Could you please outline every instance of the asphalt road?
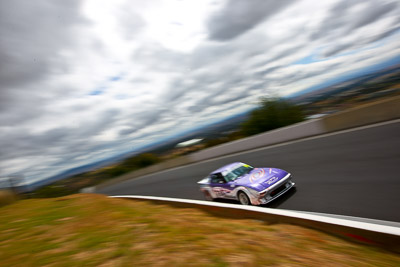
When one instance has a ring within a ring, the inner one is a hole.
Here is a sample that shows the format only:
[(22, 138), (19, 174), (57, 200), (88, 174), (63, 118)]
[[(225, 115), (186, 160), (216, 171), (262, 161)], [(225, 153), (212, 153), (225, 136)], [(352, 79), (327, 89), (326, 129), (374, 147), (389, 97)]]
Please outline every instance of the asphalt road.
[(257, 167), (277, 167), (291, 172), (297, 189), (290, 191), (285, 195), (266, 206), (268, 207), (345, 215), (400, 222), (400, 120), (393, 123), (309, 139), (302, 140), (282, 145), (264, 148), (211, 160), (141, 177), (104, 188), (98, 192), (110, 195), (145, 195), (197, 199), (203, 199), (196, 182), (218, 167), (236, 161), (241, 161)]

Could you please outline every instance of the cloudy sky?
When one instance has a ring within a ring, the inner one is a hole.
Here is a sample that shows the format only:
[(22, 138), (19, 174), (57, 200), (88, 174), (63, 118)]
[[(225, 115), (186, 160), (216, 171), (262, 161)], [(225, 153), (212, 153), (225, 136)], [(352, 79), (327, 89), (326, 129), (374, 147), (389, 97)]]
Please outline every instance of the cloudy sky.
[(251, 108), (260, 96), (276, 95), (285, 96), (400, 55), (400, 2), (386, 0), (311, 0), (297, 1), (283, 0), (173, 1), (91, 0), (85, 1), (67, 0), (0, 0), (0, 175), (21, 174), (30, 182), (51, 176), (61, 171), (129, 151), (139, 146), (225, 117)]

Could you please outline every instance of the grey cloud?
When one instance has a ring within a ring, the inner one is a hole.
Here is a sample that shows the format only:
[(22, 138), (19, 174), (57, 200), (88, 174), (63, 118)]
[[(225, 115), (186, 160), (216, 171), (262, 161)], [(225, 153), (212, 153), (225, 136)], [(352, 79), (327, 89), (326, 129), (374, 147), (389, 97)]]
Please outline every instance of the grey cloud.
[(0, 126), (15, 126), (33, 119), (43, 112), (44, 99), (39, 96), (30, 93), (26, 93), (22, 90), (12, 90), (8, 92), (0, 92)]
[(78, 137), (85, 138), (91, 137), (94, 135), (101, 133), (103, 130), (112, 128), (112, 127), (116, 121), (116, 118), (121, 111), (121, 110), (113, 108), (112, 108), (100, 112), (93, 117), (90, 117), (86, 118), (76, 131)]
[(366, 35), (364, 34), (362, 38), (345, 40), (347, 41), (337, 42), (343, 37), (348, 37), (355, 31), (366, 26), (377, 22), (383, 18), (390, 16), (389, 12), (395, 14), (398, 10), (399, 4), (394, 1), (387, 2), (377, 1), (347, 0), (343, 0), (332, 7), (329, 14), (321, 24), (309, 37), (314, 41), (319, 39), (323, 39), (330, 44), (322, 53), (321, 55), (325, 57), (330, 57), (342, 52), (358, 48), (367, 44), (375, 42), (388, 36), (394, 32), (396, 21), (392, 21), (392, 27), (379, 33), (372, 31)]
[[(257, 33), (253, 33), (250, 39), (245, 38), (237, 42), (219, 44), (211, 43), (207, 43), (194, 50), (190, 56), (168, 50), (156, 44), (151, 44), (145, 45), (134, 54), (133, 61), (142, 64), (152, 71), (170, 71), (175, 73), (180, 72), (178, 76), (170, 82), (166, 89), (161, 95), (159, 101), (162, 106), (172, 109), (180, 105), (180, 101), (184, 101), (186, 94), (198, 92), (201, 96), (206, 92), (212, 96), (216, 93), (214, 85), (222, 83), (222, 90), (237, 85), (237, 83), (255, 78), (257, 79), (264, 78), (254, 73), (252, 69), (245, 68), (239, 64), (229, 64), (229, 62), (241, 62), (265, 52), (269, 45), (265, 45), (265, 37)], [(192, 106), (188, 111), (193, 112), (203, 109), (201, 106), (197, 107)], [(130, 129), (122, 130), (121, 134), (133, 132), (136, 128), (134, 127)], [(292, 48), (282, 52), (286, 55), (290, 53)], [(269, 73), (277, 69), (271, 67), (268, 71)], [(133, 79), (132, 83), (141, 82)], [(191, 99), (190, 102), (196, 101), (196, 99)], [(256, 45), (253, 40), (257, 40)]]
[(130, 40), (137, 36), (144, 28), (146, 24), (143, 18), (138, 14), (134, 8), (137, 6), (130, 4), (132, 3), (128, 3), (125, 8), (122, 9), (118, 15), (118, 19), (119, 27), (124, 37), (128, 40)]
[(0, 141), (0, 144), (2, 148), (2, 153), (0, 156), (2, 160), (4, 160), (21, 156), (33, 156), (43, 154), (47, 154), (53, 148), (62, 145), (62, 141), (68, 140), (68, 137), (71, 137), (73, 130), (69, 128), (62, 127), (57, 129), (51, 130), (41, 134), (33, 134), (25, 132), (21, 132), (20, 129), (14, 129), (3, 136)]
[(151, 80), (147, 78), (140, 77), (136, 77), (130, 80), (131, 83), (139, 83), (137, 84), (143, 83), (147, 83), (151, 82)]
[(297, 81), (301, 81), (312, 77), (315, 78), (319, 76), (324, 74), (329, 71), (335, 69), (335, 67), (340, 67), (341, 63), (337, 62), (328, 65), (322, 68), (313, 68), (307, 65), (297, 70), (293, 73), (288, 74), (284, 77), (282, 77), (279, 81), (280, 86), (289, 86)]
[(72, 26), (78, 24), (86, 22), (78, 12), (80, 1), (76, 0), (70, 1), (46, 1), (42, 0), (34, 1), (12, 0), (0, 1), (0, 61), (4, 67), (0, 68), (0, 85), (2, 88), (20, 86), (29, 82), (36, 81), (40, 79), (53, 69), (55, 64), (63, 64), (57, 60), (59, 50), (71, 44), (73, 31)]
[[(209, 96), (211, 97), (219, 92), (222, 89), (212, 89), (214, 90), (207, 89), (212, 85), (220, 80), (220, 76), (215, 74), (211, 74), (207, 75), (200, 75), (197, 77), (192, 77), (194, 81), (192, 86), (186, 86), (185, 82), (178, 79), (172, 82), (172, 87), (168, 90), (163, 99), (165, 99), (168, 106), (175, 107), (179, 105), (183, 97), (189, 93), (198, 92), (208, 92)], [(197, 101), (197, 99), (192, 99), (192, 101)], [(191, 111), (196, 111), (194, 110), (188, 110)]]
[[(224, 83), (221, 87), (209, 92), (207, 96), (203, 97), (193, 100), (192, 105), (187, 110), (193, 114), (198, 113), (203, 111), (210, 107), (222, 105), (241, 99), (251, 94), (251, 90), (248, 89), (251, 87), (244, 87), (241, 91), (234, 94), (226, 94), (229, 92), (230, 88), (235, 86), (239, 86), (243, 79), (243, 78), (236, 77), (231, 80)], [(227, 96), (222, 99), (216, 99), (217, 97), (223, 95)]]
[(209, 18), (207, 25), (209, 32), (209, 37), (211, 40), (222, 41), (226, 41), (238, 37), (260, 23), (267, 18), (272, 16), (295, 1), (285, 0), (276, 1), (272, 0), (254, 0), (250, 1), (244, 0), (229, 0), (226, 4), (224, 8)]
[(321, 54), (324, 57), (330, 57), (336, 55), (340, 53), (361, 47), (367, 44), (375, 42), (381, 40), (390, 36), (397, 32), (400, 28), (399, 25), (398, 27), (394, 27), (377, 34), (376, 33), (372, 34), (369, 36), (365, 36), (363, 40), (356, 42), (351, 41), (343, 43), (335, 43), (331, 44), (328, 48), (324, 50)]
[(356, 18), (349, 29), (349, 31), (351, 31), (358, 28), (363, 27), (376, 21), (386, 14), (394, 10), (395, 10), (398, 5), (396, 2), (386, 3), (379, 4), (375, 2), (376, 3), (372, 3), (357, 17)]
[(357, 0), (342, 0), (334, 5), (330, 10), (329, 14), (322, 22), (317, 29), (312, 32), (310, 36), (312, 40), (324, 38), (331, 36), (336, 31), (343, 30), (343, 25), (347, 24), (347, 19), (349, 19), (349, 14), (347, 14), (349, 9), (355, 5), (359, 4), (363, 1)]
[(246, 89), (244, 89), (239, 93), (231, 94), (227, 94), (225, 98), (218, 100), (212, 100), (212, 103), (215, 105), (223, 105), (229, 103), (233, 103), (237, 101), (241, 100), (245, 98), (251, 94), (251, 91)]
[(247, 90), (250, 92), (254, 90), (260, 90), (265, 89), (268, 84), (268, 82), (266, 81), (262, 81), (264, 82), (257, 82), (257, 83), (250, 86), (249, 87)]
[(273, 72), (281, 68), (281, 66), (275, 66), (271, 67), (268, 67), (265, 69), (264, 70), (255, 72), (255, 75), (262, 77), (264, 77), (268, 74)]
[[(190, 103), (186, 111), (189, 114), (197, 114), (203, 111), (209, 107), (227, 103), (230, 100), (215, 100), (218, 95), (224, 94), (234, 87), (243, 86), (244, 91), (236, 96), (232, 96), (230, 101), (241, 98), (250, 93), (252, 84), (257, 82), (265, 84), (264, 77), (265, 73), (275, 71), (279, 67), (267, 67), (266, 72), (262, 75), (253, 71), (254, 66), (250, 67), (245, 67), (238, 64), (226, 64), (231, 61), (233, 62), (245, 60), (259, 54), (257, 45), (255, 51), (252, 49), (241, 49), (236, 44), (231, 45), (215, 46), (209, 45), (195, 51), (191, 57), (190, 65), (194, 70), (186, 76), (179, 77), (172, 81), (167, 90), (162, 97), (166, 104), (172, 108), (179, 106), (181, 102)], [(189, 93), (191, 95), (199, 95), (199, 97), (188, 98)], [(246, 83), (253, 81), (250, 85)]]
[(387, 30), (382, 33), (377, 34), (374, 36), (370, 38), (369, 42), (373, 42), (378, 41), (393, 35), (394, 34), (400, 30), (400, 25)]
[[(342, 0), (342, 1), (334, 5), (330, 10), (329, 14), (315, 31), (309, 36), (313, 40), (323, 38), (329, 38), (333, 40), (339, 37), (343, 37), (360, 28), (375, 22), (379, 20), (389, 12), (395, 12), (394, 10), (399, 6), (395, 1), (385, 3), (380, 1), (346, 0)], [(354, 11), (354, 7), (358, 5), (364, 7), (356, 13)]]
[(186, 62), (187, 58), (185, 54), (169, 50), (157, 43), (151, 42), (147, 43), (146, 41), (140, 48), (136, 50), (132, 56), (132, 61), (135, 63), (142, 64), (146, 65), (149, 70), (153, 71), (157, 71), (168, 72), (172, 70), (183, 70), (188, 67)]
[(172, 81), (170, 85), (165, 92), (164, 94), (163, 92), (163, 101), (164, 99), (166, 103), (173, 101), (176, 101), (180, 99), (186, 92), (190, 90), (185, 84), (183, 79), (179, 78)]
[(138, 131), (137, 130), (136, 128), (127, 128), (119, 131), (119, 136), (124, 136), (129, 135)]
[(71, 132), (74, 131), (70, 128), (63, 127), (50, 130), (34, 138), (37, 145), (44, 146), (54, 146), (58, 144), (63, 141), (69, 140), (68, 136), (71, 136)]
[[(0, 126), (17, 126), (41, 116), (49, 96), (59, 89), (45, 87), (43, 83), (49, 76), (58, 73), (64, 73), (68, 68), (67, 62), (62, 59), (59, 53), (62, 49), (67, 49), (75, 44), (75, 25), (88, 25), (88, 21), (82, 17), (79, 10), (81, 2), (77, 0), (67, 1), (46, 1), (42, 0), (34, 1), (12, 0), (0, 1), (0, 60), (1, 64), (0, 71)], [(9, 146), (14, 145), (22, 151), (26, 150), (27, 155), (34, 149), (29, 144), (29, 137), (21, 138), (5, 145)], [(67, 91), (60, 92), (65, 96)], [(18, 152), (10, 151), (13, 155)]]
[[(206, 116), (216, 112), (220, 113), (230, 111), (234, 108), (235, 108), (239, 105), (243, 105), (244, 103), (248, 103), (251, 101), (251, 97), (248, 96), (250, 95), (245, 93), (233, 97), (230, 99), (226, 99), (225, 101), (221, 101), (219, 106), (218, 104), (217, 109), (218, 107), (217, 112), (214, 108), (217, 106), (207, 106), (200, 110), (199, 113), (202, 116)], [(209, 108), (213, 108), (212, 112)]]
[(132, 122), (128, 125), (127, 125), (129, 128), (124, 129), (118, 132), (120, 137), (129, 135), (138, 131), (150, 125), (155, 124), (159, 121), (163, 115), (160, 111), (156, 109), (157, 110), (151, 110), (137, 114), (135, 114), (131, 115), (132, 119), (131, 117)]
[(2, 152), (1, 156), (3, 160), (24, 156), (47, 155), (58, 155), (62, 149), (64, 153), (75, 151), (83, 151), (89, 148), (93, 145), (93, 141), (90, 141), (93, 136), (100, 133), (104, 130), (110, 128), (114, 122), (116, 117), (119, 113), (119, 111), (114, 109), (110, 109), (102, 112), (93, 118), (87, 118), (81, 126), (77, 127), (62, 127), (53, 129), (39, 134), (35, 134), (21, 130), (21, 128), (14, 128), (6, 133), (4, 130), (0, 139), (0, 145), (2, 148)]
[(354, 46), (354, 44), (347, 43), (343, 43), (341, 44), (335, 45), (331, 45), (329, 48), (324, 51), (322, 55), (325, 57), (330, 57), (339, 53), (349, 48)]
[(199, 68), (206, 65), (207, 66), (215, 64), (220, 59), (238, 52), (237, 51), (234, 45), (229, 44), (217, 45), (212, 45), (208, 44), (198, 48), (194, 52), (189, 59), (189, 63), (190, 68), (195, 69)]

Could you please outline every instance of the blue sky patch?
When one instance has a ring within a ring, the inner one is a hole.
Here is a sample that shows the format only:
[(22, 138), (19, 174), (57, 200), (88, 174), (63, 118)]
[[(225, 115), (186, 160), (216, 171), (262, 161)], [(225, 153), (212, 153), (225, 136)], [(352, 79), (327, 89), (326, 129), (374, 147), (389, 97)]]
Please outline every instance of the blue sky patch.
[(115, 77), (111, 77), (109, 80), (113, 82), (116, 81), (120, 80), (122, 77), (120, 76), (113, 76)]
[(293, 64), (295, 65), (296, 64), (307, 64), (312, 63), (317, 61), (319, 60), (315, 60), (314, 55), (315, 54), (311, 54), (299, 60), (294, 62)]
[(90, 95), (99, 95), (103, 94), (106, 88), (107, 87), (99, 87), (93, 90), (93, 91), (88, 94)]

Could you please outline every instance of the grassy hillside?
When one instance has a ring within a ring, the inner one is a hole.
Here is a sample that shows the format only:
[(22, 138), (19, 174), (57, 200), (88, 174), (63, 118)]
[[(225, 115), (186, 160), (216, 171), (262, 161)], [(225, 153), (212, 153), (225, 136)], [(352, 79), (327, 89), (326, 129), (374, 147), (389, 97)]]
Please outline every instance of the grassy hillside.
[(357, 245), (316, 231), (290, 225), (267, 225), (263, 222), (251, 220), (235, 220), (217, 217), (196, 209), (186, 209), (154, 204), (150, 202), (116, 199), (112, 199), (99, 195), (80, 194), (60, 198), (23, 200), (13, 204), (0, 208), (0, 261), (2, 266), (182, 266), (258, 266), (263, 265), (286, 266), (396, 266), (400, 261), (400, 256), (376, 248)]

